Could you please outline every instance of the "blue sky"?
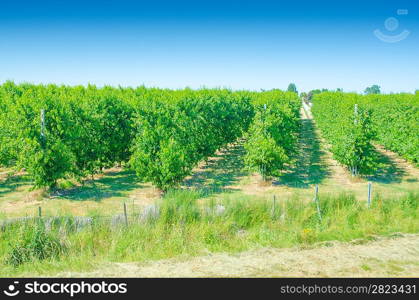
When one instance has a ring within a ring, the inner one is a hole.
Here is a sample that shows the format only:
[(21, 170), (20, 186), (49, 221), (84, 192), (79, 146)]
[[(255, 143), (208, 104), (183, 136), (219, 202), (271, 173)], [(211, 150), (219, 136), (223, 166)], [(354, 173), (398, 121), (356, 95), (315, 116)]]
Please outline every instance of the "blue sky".
[[(117, 85), (128, 86), (142, 85), (174, 88), (207, 86), (254, 90), (276, 88), (285, 89), (290, 82), (295, 82), (300, 92), (318, 88), (342, 88), (347, 91), (363, 91), (366, 86), (379, 84), (384, 92), (411, 92), (419, 88), (419, 1), (300, 1), (218, 1), (129, 1), (125, 0), (115, 1), (36, 1), (2, 0), (0, 12), (0, 82), (7, 80), (38, 83)], [(407, 29), (410, 33), (405, 39), (391, 44), (377, 38), (373, 32), (378, 29), (391, 40)], [(407, 13), (398, 14), (397, 9), (408, 9)]]

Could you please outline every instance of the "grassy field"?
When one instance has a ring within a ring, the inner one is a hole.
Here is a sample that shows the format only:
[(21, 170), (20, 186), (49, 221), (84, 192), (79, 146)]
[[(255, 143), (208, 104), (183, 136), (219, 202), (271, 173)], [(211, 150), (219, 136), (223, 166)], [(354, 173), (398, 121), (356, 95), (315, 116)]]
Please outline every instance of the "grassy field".
[(377, 237), (366, 239), (358, 239), (347, 242), (332, 241), (314, 244), (310, 246), (286, 248), (277, 248), (267, 247), (236, 253), (215, 253), (191, 257), (177, 257), (155, 261), (145, 262), (128, 262), (104, 263), (94, 270), (89, 272), (59, 272), (56, 276), (67, 277), (204, 277), (410, 277), (419, 274), (419, 235), (405, 234), (395, 234), (387, 237)]
[(309, 247), (319, 242), (334, 241), (346, 242), (356, 239), (369, 240), (380, 234), (386, 236), (397, 233), (415, 233), (419, 232), (418, 204), (419, 194), (414, 194), (398, 199), (378, 199), (370, 209), (365, 204), (356, 200), (353, 195), (342, 195), (332, 198), (322, 195), (320, 203), (321, 219), (314, 204), (295, 199), (276, 205), (271, 201), (265, 201), (249, 196), (245, 197), (227, 196), (220, 202), (202, 206), (198, 202), (202, 195), (196, 192), (186, 191), (178, 191), (167, 194), (161, 201), (159, 216), (135, 222), (131, 219), (128, 227), (123, 224), (116, 225), (93, 218), (93, 224), (81, 230), (77, 230), (70, 223), (58, 222), (47, 226), (35, 219), (26, 223), (6, 226), (0, 236), (0, 276), (27, 276), (52, 275), (62, 272), (79, 272), (92, 270), (107, 262), (144, 262), (182, 256), (192, 257), (208, 253), (223, 252), (233, 253), (265, 247), (281, 248), (294, 246)]

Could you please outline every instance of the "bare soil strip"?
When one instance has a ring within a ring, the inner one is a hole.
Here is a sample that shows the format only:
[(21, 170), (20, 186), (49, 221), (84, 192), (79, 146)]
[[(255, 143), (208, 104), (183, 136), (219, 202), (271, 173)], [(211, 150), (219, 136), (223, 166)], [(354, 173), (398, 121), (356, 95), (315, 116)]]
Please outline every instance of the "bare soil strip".
[(368, 242), (361, 240), (348, 243), (332, 242), (324, 243), (316, 248), (308, 249), (293, 248), (285, 249), (266, 248), (244, 252), (239, 254), (216, 254), (184, 259), (177, 258), (147, 263), (112, 263), (104, 265), (93, 272), (85, 273), (62, 273), (57, 275), (63, 277), (95, 277), (99, 276), (110, 277), (384, 277), (388, 276), (405, 277), (419, 277), (419, 235), (399, 235), (391, 238), (381, 238)]
[(310, 110), (305, 110), (310, 108), (307, 107), (309, 106), (305, 106), (301, 109), (304, 113), (302, 119), (306, 118), (313, 121), (314, 125), (314, 130), (320, 141), (322, 148), (324, 152), (322, 163), (328, 166), (330, 170), (330, 177), (333, 181), (335, 183), (339, 185), (351, 185), (351, 176), (349, 172), (341, 165), (334, 159), (332, 154), (329, 150), (330, 146), (326, 142), (321, 136), (319, 129), (315, 126), (315, 121)]
[[(398, 177), (409, 181), (414, 180), (419, 180), (419, 169), (414, 166), (401, 157), (396, 153), (388, 150), (380, 145), (375, 145), (376, 150), (382, 157), (386, 164), (386, 168), (377, 174), (377, 176), (372, 176), (368, 179), (375, 181), (386, 183), (390, 183), (397, 180)], [(354, 183), (354, 179), (347, 170), (334, 159), (332, 153), (327, 149), (331, 146), (328, 146), (326, 141), (322, 138), (319, 129), (315, 128), (315, 132), (320, 138), (325, 154), (323, 163), (330, 167), (331, 175), (331, 179), (338, 184), (349, 184)], [(315, 121), (313, 118), (308, 106), (306, 105), (301, 109), (302, 120), (309, 119)]]
[(354, 193), (356, 198), (362, 200), (366, 200), (368, 180), (373, 183), (373, 194), (384, 195), (388, 197), (400, 197), (411, 191), (417, 190), (417, 183), (419, 179), (419, 170), (401, 158), (396, 154), (377, 146), (377, 151), (381, 157), (382, 165), (374, 176), (352, 177), (346, 168), (337, 162), (330, 151), (330, 145), (322, 138), (308, 107), (301, 109), (301, 131), (299, 135), (298, 150), (295, 156), (295, 163), (289, 166), (282, 176), (270, 182), (263, 182), (258, 174), (249, 174), (243, 170), (243, 160), (244, 150), (241, 143), (231, 145), (226, 149), (217, 153), (214, 157), (208, 159), (208, 163), (200, 165), (185, 182), (186, 187), (208, 190), (214, 196), (228, 192), (240, 192), (244, 194), (260, 197), (269, 197), (275, 194), (282, 199), (288, 199), (297, 195), (302, 199), (311, 200), (314, 185), (320, 185), (320, 192), (324, 194)]
[(403, 158), (401, 157), (396, 153), (389, 150), (388, 150), (381, 145), (375, 144), (377, 145), (374, 145), (376, 149), (380, 154), (384, 156), (397, 167), (399, 172), (401, 172), (403, 176), (407, 178), (419, 180), (419, 169)]

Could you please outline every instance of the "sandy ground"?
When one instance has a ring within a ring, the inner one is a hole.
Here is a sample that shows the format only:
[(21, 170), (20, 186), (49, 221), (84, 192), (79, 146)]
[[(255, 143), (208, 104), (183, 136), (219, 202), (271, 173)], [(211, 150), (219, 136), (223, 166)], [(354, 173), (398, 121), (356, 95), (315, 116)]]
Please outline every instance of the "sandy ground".
[(377, 151), (388, 158), (391, 161), (396, 165), (400, 172), (403, 172), (404, 177), (412, 180), (414, 179), (418, 180), (419, 178), (419, 169), (405, 159), (401, 157), (396, 153), (392, 151), (386, 149), (381, 145), (376, 144), (375, 146)]
[(216, 254), (190, 258), (164, 260), (146, 263), (110, 263), (102, 266), (93, 272), (85, 273), (62, 273), (57, 275), (61, 277), (385, 277), (389, 276), (404, 277), (419, 277), (419, 235), (403, 235), (399, 234), (389, 238), (381, 238), (368, 242), (363, 240), (353, 241), (349, 243), (332, 242), (324, 243), (310, 249), (293, 248), (285, 249), (266, 248), (235, 254)]

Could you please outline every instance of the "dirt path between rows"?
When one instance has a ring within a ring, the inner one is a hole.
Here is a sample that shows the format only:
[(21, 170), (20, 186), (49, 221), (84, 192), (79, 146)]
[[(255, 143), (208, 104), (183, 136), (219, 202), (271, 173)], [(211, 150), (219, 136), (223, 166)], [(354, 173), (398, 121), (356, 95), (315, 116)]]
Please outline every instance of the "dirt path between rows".
[(301, 128), (298, 138), (298, 148), (291, 160), (295, 162), (290, 164), (280, 177), (276, 178), (270, 182), (263, 182), (259, 173), (249, 174), (244, 169), (243, 157), (245, 153), (243, 146), (243, 140), (231, 145), (222, 151), (217, 152), (215, 156), (210, 158), (207, 163), (201, 163), (185, 181), (185, 187), (204, 190), (211, 195), (224, 194), (228, 192), (239, 192), (249, 196), (268, 197), (274, 194), (283, 199), (289, 199), (297, 195), (302, 199), (311, 200), (314, 186), (319, 184), (321, 193), (326, 194), (353, 193), (357, 199), (365, 200), (367, 193), (367, 182), (373, 182), (373, 194), (398, 198), (413, 190), (417, 190), (416, 186), (419, 179), (419, 169), (414, 167), (394, 153), (385, 150), (377, 144), (377, 153), (380, 157), (380, 166), (374, 175), (358, 177), (353, 177), (347, 169), (335, 160), (330, 150), (330, 146), (322, 136), (320, 131), (317, 127), (309, 106), (304, 104), (301, 110)]
[(393, 177), (399, 176), (400, 177), (404, 177), (405, 180), (418, 181), (419, 179), (419, 169), (405, 159), (401, 157), (396, 153), (387, 149), (384, 146), (377, 144), (374, 145), (379, 154), (384, 157), (389, 166), (390, 172)]
[(216, 254), (184, 259), (170, 259), (147, 263), (113, 263), (107, 264), (90, 273), (64, 273), (57, 275), (63, 277), (384, 277), (388, 276), (411, 277), (419, 277), (419, 235), (400, 235), (390, 238), (379, 238), (373, 241), (367, 242), (359, 240), (350, 243), (330, 242), (312, 249), (303, 250), (298, 248), (280, 249), (266, 248), (235, 254)]
[(312, 135), (316, 136), (319, 141), (321, 150), (322, 150), (322, 155), (320, 159), (320, 164), (328, 167), (328, 177), (337, 185), (352, 185), (351, 177), (348, 171), (334, 159), (332, 154), (329, 149), (330, 147), (322, 136), (320, 131), (317, 127), (309, 106), (303, 104), (301, 111), (302, 121), (306, 120), (313, 123)]
[[(385, 167), (376, 172), (375, 176), (369, 176), (369, 180), (386, 183), (389, 183), (398, 181), (402, 178), (406, 180), (419, 180), (419, 169), (415, 167), (404, 159), (402, 158), (396, 153), (386, 149), (382, 145), (376, 144), (375, 145), (376, 150), (381, 157), (381, 161), (385, 163)], [(321, 133), (319, 129), (315, 127), (315, 134), (319, 137), (325, 153), (323, 163), (330, 167), (331, 178), (336, 182), (340, 184), (353, 184), (353, 179), (348, 171), (334, 159), (332, 154), (329, 149), (330, 147), (325, 140), (321, 137)], [(313, 117), (309, 106), (303, 104), (301, 111), (302, 120), (312, 120), (315, 125), (315, 121)]]

